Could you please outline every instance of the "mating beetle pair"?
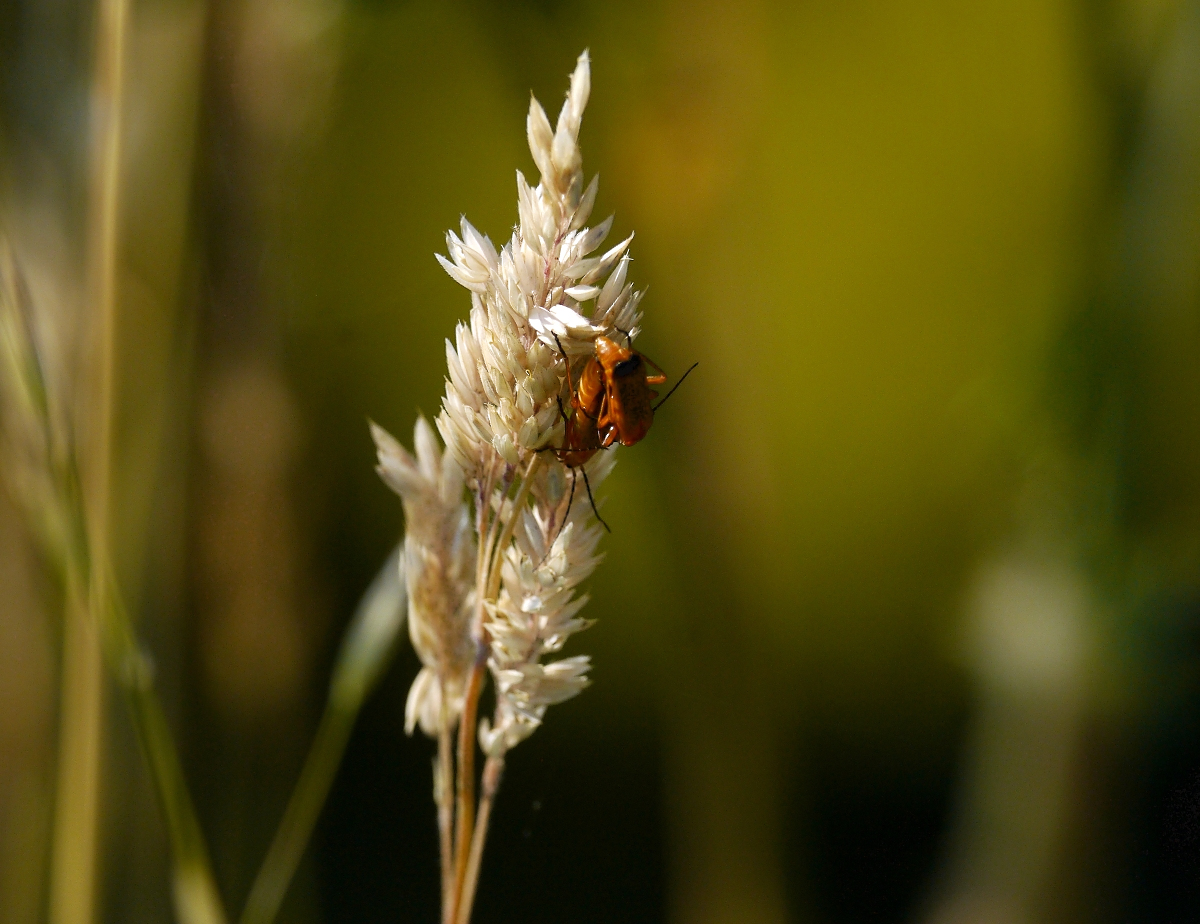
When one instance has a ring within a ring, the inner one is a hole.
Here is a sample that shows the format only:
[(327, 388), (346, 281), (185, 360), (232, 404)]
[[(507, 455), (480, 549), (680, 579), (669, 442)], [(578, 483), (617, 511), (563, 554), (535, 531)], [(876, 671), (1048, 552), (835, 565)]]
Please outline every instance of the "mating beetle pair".
[[(616, 441), (631, 447), (646, 435), (653, 421), (653, 414), (673, 393), (697, 364), (693, 364), (660, 402), (653, 404), (657, 394), (649, 386), (666, 383), (666, 377), (661, 367), (633, 348), (629, 335), (623, 331), (628, 345), (624, 346), (605, 336), (596, 337), (594, 355), (589, 359), (571, 396), (572, 415), (568, 418), (559, 399), (559, 408), (565, 422), (565, 438), (562, 447), (551, 447), (559, 460), (573, 471), (571, 492), (563, 522), (569, 514), (575, 487), (574, 473), (578, 470), (583, 476), (589, 499), (597, 519), (605, 529), (611, 531), (598, 512), (583, 465), (599, 450), (610, 448)], [(647, 375), (647, 366), (653, 367), (659, 374)], [(556, 336), (560, 352), (566, 354)]]

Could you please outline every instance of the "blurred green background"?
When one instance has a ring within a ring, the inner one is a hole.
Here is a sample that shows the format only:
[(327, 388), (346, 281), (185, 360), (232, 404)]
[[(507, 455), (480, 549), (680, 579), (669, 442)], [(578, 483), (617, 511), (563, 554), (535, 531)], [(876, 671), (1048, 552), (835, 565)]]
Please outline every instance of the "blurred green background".
[[(808, 0), (796, 3), (322, 0), (140, 0), (132, 6), (119, 299), (118, 573), (155, 658), (228, 906), (239, 909), (297, 773), (317, 718), (341, 627), (402, 530), (399, 504), (374, 474), (368, 417), (408, 442), (417, 411), (437, 413), (445, 370), (443, 343), (470, 303), (432, 258), (462, 214), (500, 243), (516, 221), (514, 169), (534, 173), (523, 132), (530, 91), (556, 112), (578, 52), (591, 49), (594, 87), (582, 134), (585, 172), (601, 174), (598, 216), (615, 213), (614, 239), (636, 229), (632, 278), (648, 289), (642, 349), (672, 374), (701, 365), (605, 486), (606, 558), (591, 584), (593, 627), (571, 650), (594, 655), (594, 684), (511, 756), (484, 865), (477, 922), (906, 922), (970, 924), (1200, 921), (1200, 4), (1183, 0)], [(70, 316), (80, 288), (92, 7), (69, 0), (0, 1), (0, 204), (38, 295)], [(403, 700), (418, 663), (406, 647), (363, 716), (282, 921), (434, 921), (438, 896), (429, 742), (403, 736)], [(0, 511), (0, 922), (42, 920), (54, 765), (57, 628), (47, 579), (12, 504)], [(120, 702), (112, 697), (103, 774), (102, 920), (169, 920), (165, 835)]]

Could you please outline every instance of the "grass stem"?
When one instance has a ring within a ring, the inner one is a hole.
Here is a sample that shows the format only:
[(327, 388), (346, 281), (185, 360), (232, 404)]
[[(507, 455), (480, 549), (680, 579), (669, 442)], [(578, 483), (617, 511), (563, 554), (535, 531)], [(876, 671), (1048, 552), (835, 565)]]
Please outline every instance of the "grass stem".
[(60, 730), (56, 800), (51, 861), (50, 924), (90, 924), (94, 913), (97, 818), (102, 729), (102, 665), (96, 627), (88, 607), (86, 588), (69, 578), (64, 615)]
[(443, 924), (449, 924), (448, 918), (452, 910), (453, 866), (453, 785), (453, 731), (447, 718), (448, 712), (446, 698), (443, 692), (441, 727), (438, 738), (438, 754), (435, 769), (435, 798), (438, 818), (442, 893), (442, 912)]
[[(91, 108), (92, 127), (87, 236), (87, 302), (96, 339), (97, 364), (93, 404), (85, 410), (96, 429), (90, 434), (88, 507), (92, 552), (106, 561), (109, 529), (109, 473), (112, 444), (120, 163), (124, 94), (124, 60), (129, 11), (128, 0), (98, 0)], [(102, 656), (96, 617), (107, 603), (107, 568), (88, 568), (87, 589), (75, 585), (69, 593), (64, 629), (58, 782), (52, 850), (49, 916), (51, 924), (91, 924), (95, 916), (98, 812), (103, 731), (103, 679)]]
[(474, 794), (475, 774), (474, 770), (475, 742), (474, 730), (479, 699), (486, 669), (485, 650), (481, 648), (480, 656), (472, 669), (464, 700), (464, 705), (459, 727), (456, 794), (457, 798), (454, 872), (450, 919), (453, 923), (457, 918), (473, 827), (474, 815)]
[(455, 924), (469, 924), (476, 892), (483, 851), (488, 831), (491, 812), (501, 779), (505, 760), (501, 757), (488, 757), (482, 774), (479, 810), (465, 873), (462, 895)]

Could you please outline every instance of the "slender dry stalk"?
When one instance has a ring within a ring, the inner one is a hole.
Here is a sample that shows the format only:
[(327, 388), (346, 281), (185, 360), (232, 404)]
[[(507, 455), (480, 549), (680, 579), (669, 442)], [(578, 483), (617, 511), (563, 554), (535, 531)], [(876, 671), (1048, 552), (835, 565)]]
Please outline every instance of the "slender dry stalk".
[[(86, 493), (91, 547), (102, 560), (107, 558), (109, 523), (109, 471), (112, 441), (121, 142), (124, 95), (124, 57), (129, 14), (127, 0), (98, 0), (96, 45), (91, 104), (92, 140), (87, 242), (87, 296), (96, 348), (94, 403), (88, 413), (94, 429), (89, 435)], [(91, 567), (86, 594), (78, 587), (72, 589), (64, 626), (58, 786), (51, 865), (50, 912), (51, 924), (90, 924), (94, 917), (97, 855), (96, 849), (103, 720), (102, 654), (95, 616), (107, 602), (106, 568)]]
[(60, 731), (56, 800), (51, 862), (50, 920), (54, 924), (89, 924), (93, 921), (99, 777), (102, 725), (102, 673), (99, 638), (86, 601), (87, 592), (71, 580), (64, 615)]
[(458, 743), (458, 756), (457, 799), (454, 862), (453, 867), (450, 912), (449, 918), (452, 922), (458, 919), (462, 891), (474, 822), (474, 788), (475, 726), (478, 702), (486, 670), (486, 661), (482, 654), (471, 674), (459, 728)]
[[(68, 627), (89, 634), (125, 699), (165, 820), (174, 858), (173, 883), (177, 917), (181, 924), (222, 924), (224, 916), (209, 865), (207, 850), (163, 711), (153, 687), (151, 661), (138, 644), (113, 578), (107, 573), (97, 582), (92, 573), (110, 567), (93, 546), (78, 469), (72, 423), (65, 411), (69, 391), (62, 335), (46, 323), (47, 305), (34, 306), (16, 261), (6, 247), (0, 246), (0, 341), (4, 345), (0, 394), (6, 419), (5, 468), (16, 494), (21, 497), (32, 522), (44, 526), (39, 531), (47, 558), (62, 578)], [(68, 738), (61, 760), (68, 764), (78, 756), (76, 739)], [(99, 678), (69, 671), (63, 682), (99, 682)], [(88, 587), (103, 587), (105, 597), (89, 600)]]
[(491, 812), (499, 787), (504, 767), (504, 759), (500, 757), (488, 757), (482, 774), (480, 803), (475, 831), (472, 841), (462, 889), (461, 908), (456, 924), (468, 924), (473, 906), (478, 880), (482, 857), (489, 825)]
[(452, 742), (453, 732), (445, 716), (445, 698), (443, 694), (443, 714), (442, 725), (438, 733), (438, 753), (434, 767), (435, 783), (435, 801), (438, 817), (443, 922), (447, 921), (452, 909), (453, 856), (454, 792), (453, 746)]

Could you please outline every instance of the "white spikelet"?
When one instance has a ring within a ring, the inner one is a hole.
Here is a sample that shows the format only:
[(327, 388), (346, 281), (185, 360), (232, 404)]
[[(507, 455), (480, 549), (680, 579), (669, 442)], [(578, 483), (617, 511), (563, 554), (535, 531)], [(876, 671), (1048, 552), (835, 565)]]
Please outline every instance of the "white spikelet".
[(467, 507), (463, 500), (463, 478), (461, 468), (453, 453), (442, 453), (432, 426), (421, 416), (414, 429), (415, 457), (379, 426), (370, 425), (378, 453), (380, 477), (402, 498), (406, 527), (401, 566), (404, 570), (409, 601), (408, 620), (411, 641), (424, 666), (410, 690), (406, 710), (406, 730), (410, 735), (417, 723), (427, 735), (436, 736), (443, 718), (452, 725), (460, 712), (467, 677), (474, 662), (477, 648), (470, 629), (473, 611), (476, 550)]
[[(531, 100), (526, 129), (530, 151), (539, 175), (538, 185), (531, 188), (520, 171), (517, 175), (519, 224), (500, 252), (464, 218), (460, 234), (447, 234), (447, 255), (437, 259), (454, 280), (472, 292), (473, 306), (468, 324), (459, 324), (454, 343), (447, 342), (449, 374), (437, 428), (469, 480), (475, 483), (492, 465), (527, 465), (531, 453), (562, 444), (563, 428), (557, 401), (570, 402), (568, 363), (558, 350), (579, 361), (593, 354), (596, 336), (616, 336), (618, 330), (635, 333), (640, 323), (635, 293), (624, 288), (630, 237), (600, 256), (592, 256), (609, 234), (612, 218), (587, 228), (598, 187), (597, 177), (584, 187), (579, 133), (591, 86), (590, 63), (586, 52), (579, 57), (566, 98), (554, 128), (537, 99)], [(621, 276), (611, 287), (611, 276)]]

